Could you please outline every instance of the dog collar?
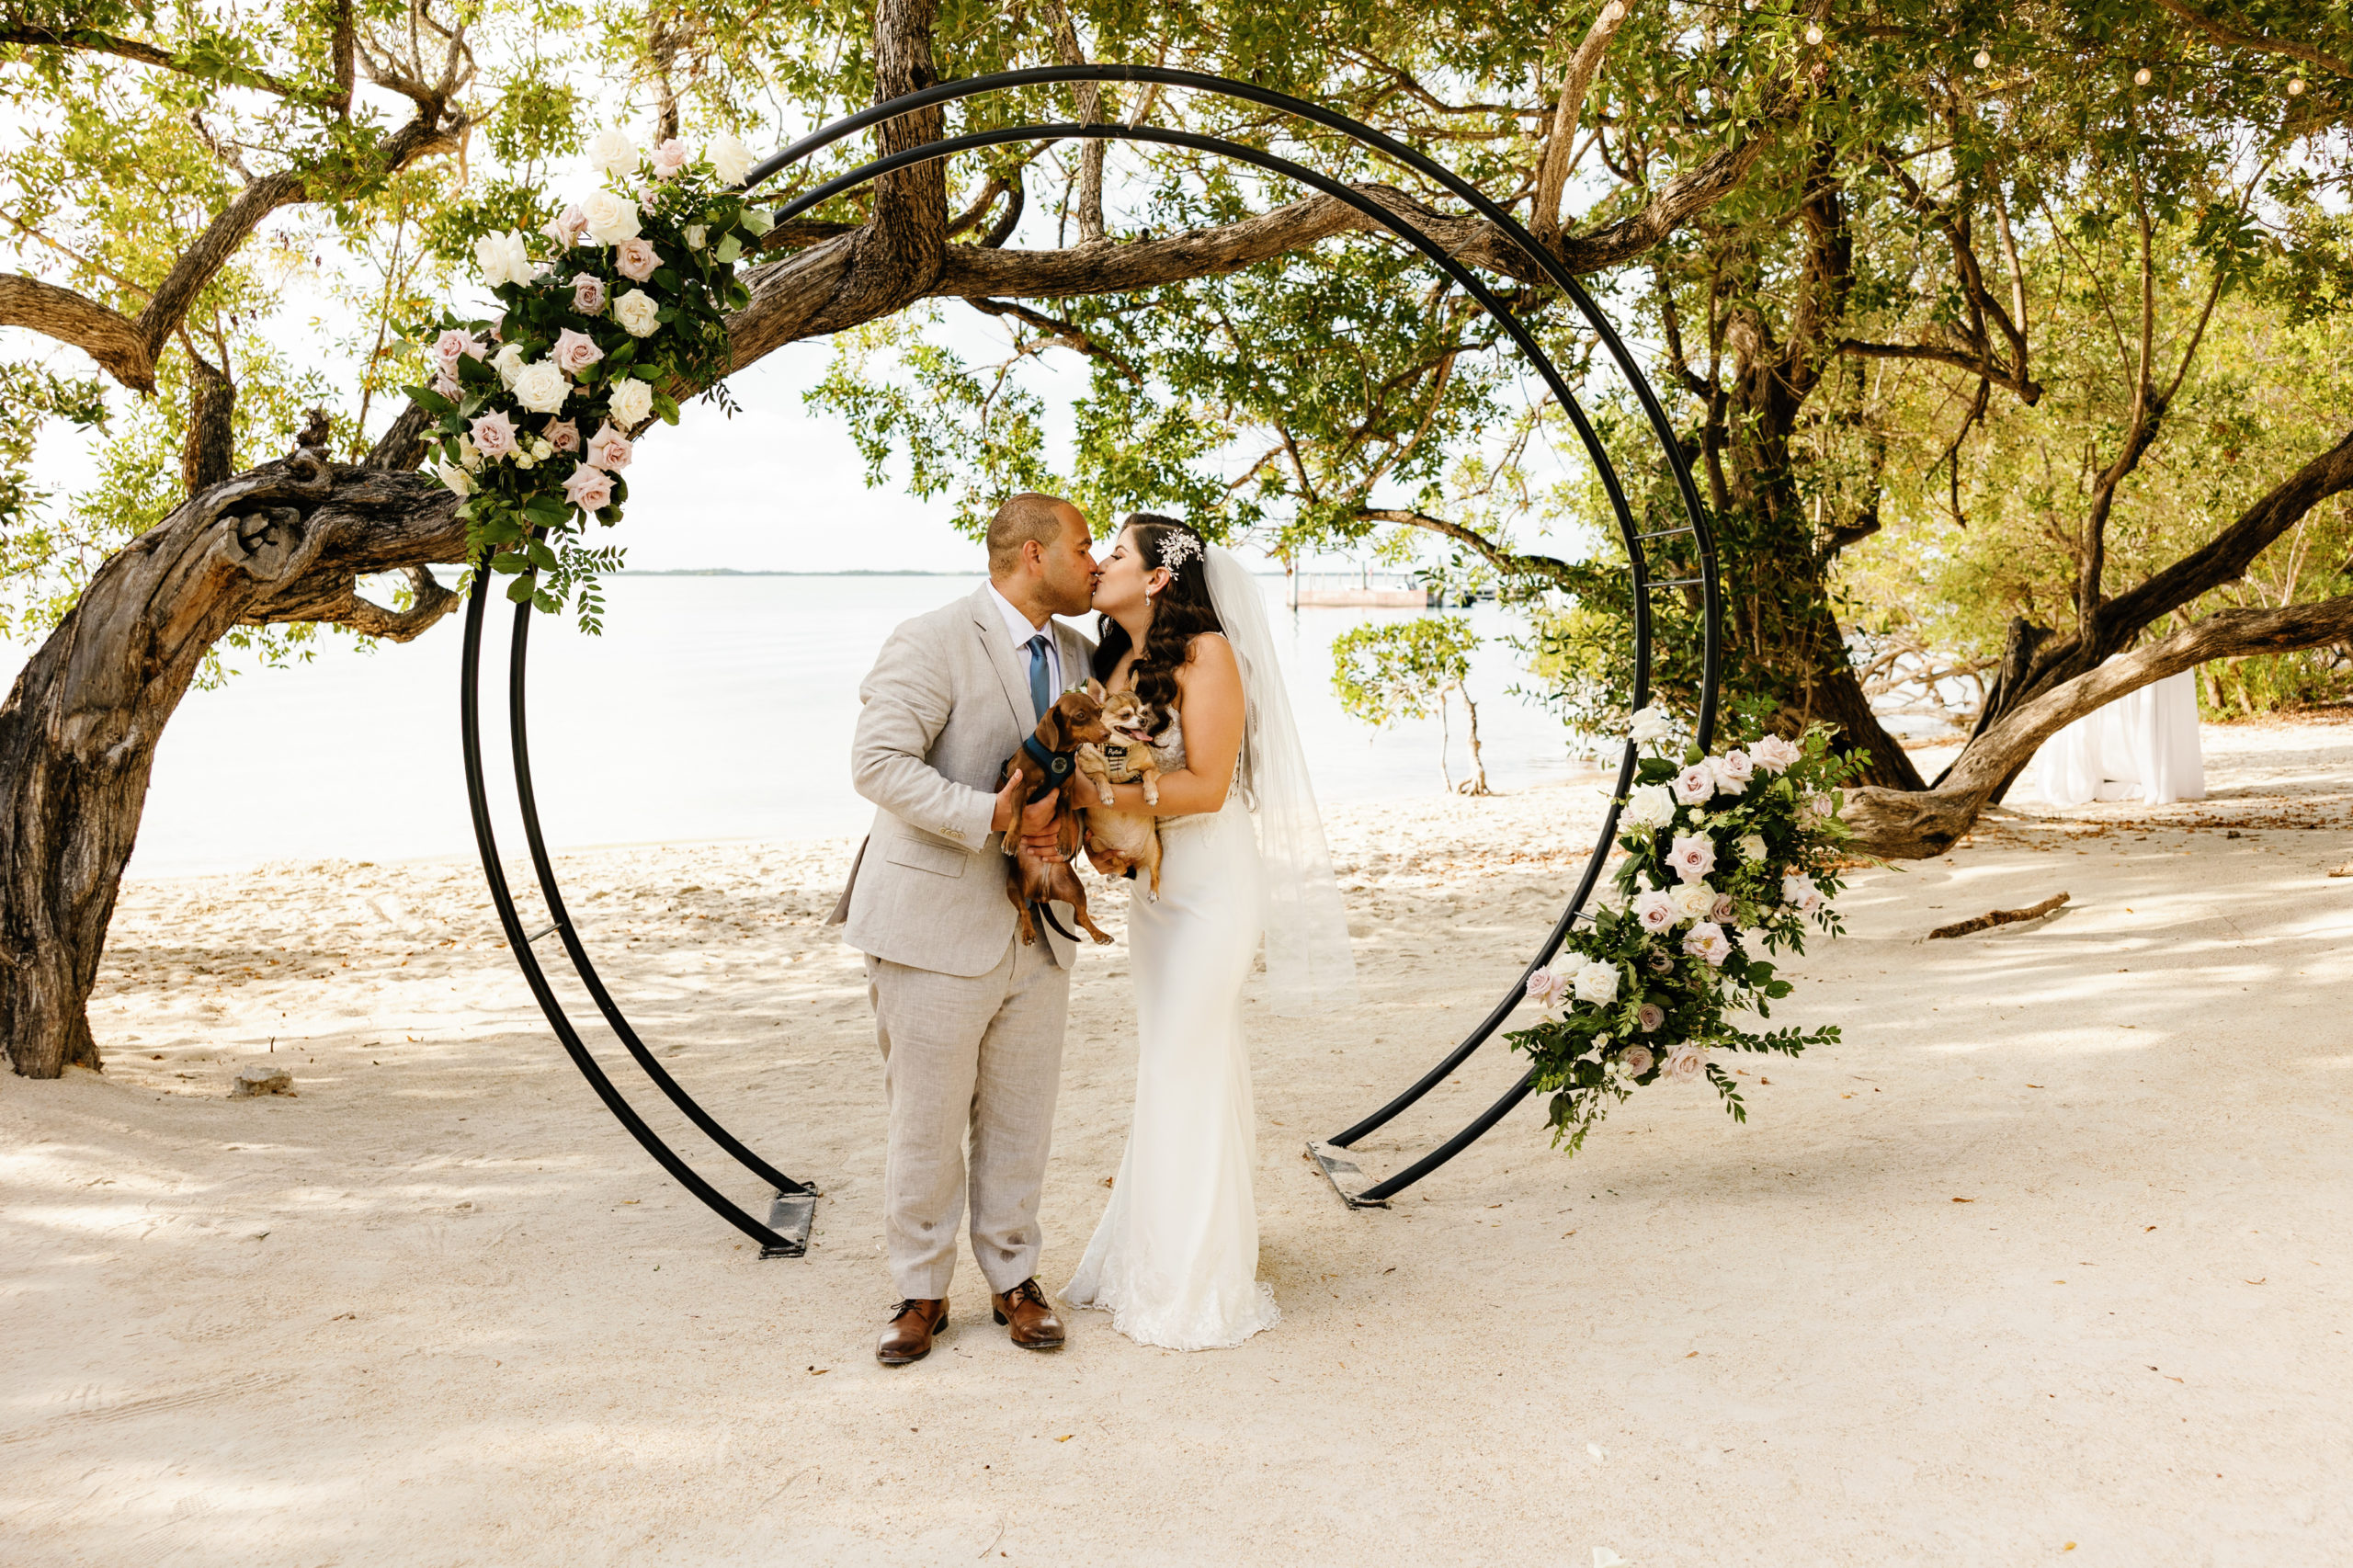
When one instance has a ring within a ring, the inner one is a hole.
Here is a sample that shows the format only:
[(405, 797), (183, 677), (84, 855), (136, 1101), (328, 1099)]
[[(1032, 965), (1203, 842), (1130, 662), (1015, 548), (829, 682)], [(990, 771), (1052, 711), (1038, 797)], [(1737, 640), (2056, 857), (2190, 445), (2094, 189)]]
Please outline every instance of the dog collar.
[(1049, 782), (1058, 784), (1064, 780), (1072, 770), (1074, 764), (1071, 753), (1051, 751), (1042, 745), (1034, 734), (1024, 738), (1021, 747), (1045, 772)]

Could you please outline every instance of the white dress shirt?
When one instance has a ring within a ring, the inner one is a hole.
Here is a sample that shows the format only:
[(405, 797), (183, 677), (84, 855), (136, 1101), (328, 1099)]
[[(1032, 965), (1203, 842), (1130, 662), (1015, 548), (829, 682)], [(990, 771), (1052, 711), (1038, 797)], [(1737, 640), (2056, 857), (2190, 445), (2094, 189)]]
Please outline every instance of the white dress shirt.
[(1057, 696), (1065, 690), (1055, 626), (1051, 617), (1044, 627), (1034, 626), (1025, 613), (1012, 604), (991, 582), (990, 592), (1015, 647), (1017, 666), (1027, 681), (1029, 666), (1029, 642), (1041, 633), (1045, 636), (1049, 693)]

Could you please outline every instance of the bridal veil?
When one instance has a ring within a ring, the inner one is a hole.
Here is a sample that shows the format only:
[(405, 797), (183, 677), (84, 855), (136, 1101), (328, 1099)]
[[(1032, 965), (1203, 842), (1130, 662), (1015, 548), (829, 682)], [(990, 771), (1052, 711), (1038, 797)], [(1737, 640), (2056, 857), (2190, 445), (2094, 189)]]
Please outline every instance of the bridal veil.
[(1279, 1016), (1302, 1017), (1357, 1001), (1354, 966), (1346, 915), (1265, 606), (1263, 587), (1229, 550), (1211, 547), (1204, 569), (1213, 608), (1242, 667), (1246, 720), (1241, 758), (1241, 786), (1256, 822), (1263, 870), (1261, 881), (1268, 1005)]

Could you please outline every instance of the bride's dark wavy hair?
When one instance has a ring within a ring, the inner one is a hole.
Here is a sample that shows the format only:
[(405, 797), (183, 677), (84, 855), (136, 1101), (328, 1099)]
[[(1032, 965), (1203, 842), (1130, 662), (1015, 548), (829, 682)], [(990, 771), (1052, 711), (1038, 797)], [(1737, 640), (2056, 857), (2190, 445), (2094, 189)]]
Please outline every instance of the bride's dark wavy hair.
[[(1169, 583), (1153, 597), (1154, 610), (1143, 646), (1131, 671), (1133, 690), (1154, 711), (1153, 732), (1157, 733), (1176, 712), (1178, 689), (1175, 673), (1191, 659), (1193, 640), (1204, 632), (1225, 633), (1215, 612), (1206, 577), (1206, 540), (1186, 523), (1163, 516), (1136, 512), (1122, 523), (1122, 531), (1131, 531), (1148, 571), (1169, 564), (1168, 543), (1180, 536), (1192, 541), (1192, 549), (1176, 564)], [(1098, 643), (1091, 665), (1097, 679), (1107, 680), (1131, 645), (1127, 630), (1107, 614), (1098, 617)]]

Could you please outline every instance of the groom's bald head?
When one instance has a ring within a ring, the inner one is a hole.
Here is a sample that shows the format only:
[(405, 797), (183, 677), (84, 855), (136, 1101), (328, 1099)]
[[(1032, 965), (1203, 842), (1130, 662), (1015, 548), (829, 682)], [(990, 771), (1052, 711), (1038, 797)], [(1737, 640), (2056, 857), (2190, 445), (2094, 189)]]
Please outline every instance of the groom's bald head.
[(1003, 576), (1017, 569), (1024, 558), (1024, 543), (1034, 542), (1051, 552), (1063, 539), (1073, 519), (1084, 529), (1084, 516), (1067, 501), (1041, 493), (1030, 492), (1015, 494), (1001, 504), (992, 518), (986, 540), (991, 575)]
[(1088, 608), (1097, 572), (1090, 552), (1091, 532), (1083, 511), (1066, 501), (1040, 493), (1023, 493), (1005, 500), (994, 516), (987, 535), (990, 576), (1001, 594), (1039, 623), (1050, 614), (1077, 615)]

